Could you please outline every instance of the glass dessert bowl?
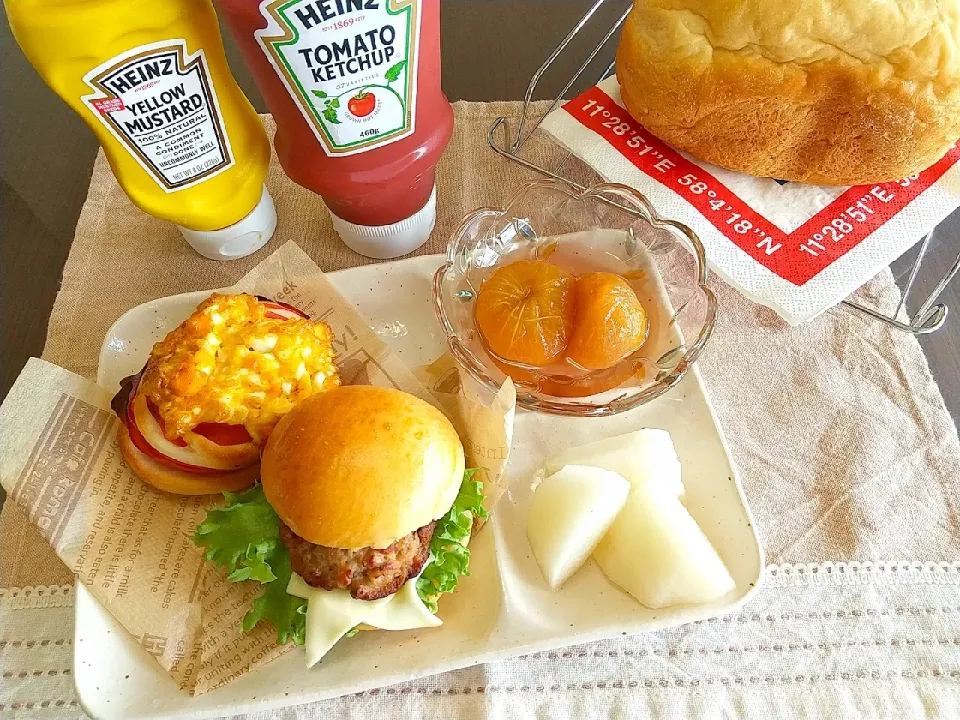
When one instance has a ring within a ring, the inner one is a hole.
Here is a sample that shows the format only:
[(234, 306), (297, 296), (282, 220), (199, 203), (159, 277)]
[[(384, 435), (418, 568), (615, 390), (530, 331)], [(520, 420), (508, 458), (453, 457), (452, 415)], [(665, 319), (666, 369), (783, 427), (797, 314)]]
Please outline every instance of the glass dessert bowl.
[(644, 196), (625, 185), (601, 184), (579, 191), (559, 181), (543, 180), (529, 184), (502, 209), (481, 208), (465, 218), (449, 243), (446, 262), (435, 274), (433, 291), (436, 313), (451, 353), (472, 376), (495, 392), (509, 375), (516, 385), (518, 405), (536, 411), (580, 417), (614, 415), (653, 400), (677, 384), (705, 347), (714, 327), (717, 305), (713, 292), (706, 286), (708, 272), (703, 247), (693, 231), (679, 223), (659, 217)]

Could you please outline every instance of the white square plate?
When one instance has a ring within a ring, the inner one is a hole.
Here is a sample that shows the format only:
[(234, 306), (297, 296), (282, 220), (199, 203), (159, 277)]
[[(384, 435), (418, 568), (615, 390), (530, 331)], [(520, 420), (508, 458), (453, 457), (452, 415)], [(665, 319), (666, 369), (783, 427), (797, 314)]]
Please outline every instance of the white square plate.
[[(411, 632), (366, 632), (338, 644), (321, 663), (308, 671), (301, 651), (293, 652), (227, 685), (197, 697), (188, 697), (90, 594), (78, 586), (76, 610), (75, 681), (82, 706), (93, 718), (213, 717), (259, 711), (334, 697), (477, 664), (621, 635), (648, 632), (730, 612), (744, 603), (755, 591), (763, 565), (761, 549), (735, 470), (696, 369), (667, 395), (632, 412), (611, 418), (569, 419), (518, 411), (509, 468), (511, 485), (486, 527), (471, 544), (471, 576), (440, 603), (443, 627)], [(613, 586), (591, 560), (556, 594), (547, 589), (525, 537), (525, 516), (531, 493), (529, 479), (546, 457), (558, 450), (641, 427), (660, 427), (671, 432), (681, 461), (686, 505), (719, 552), (737, 583), (735, 590), (711, 605), (649, 610)], [(428, 363), (446, 351), (431, 303), (431, 279), (441, 259), (436, 256), (351, 268), (328, 276), (411, 369)], [(182, 321), (209, 292), (204, 291), (156, 300), (134, 308), (117, 321), (104, 339), (97, 382), (113, 391), (121, 378), (140, 370), (153, 344)]]

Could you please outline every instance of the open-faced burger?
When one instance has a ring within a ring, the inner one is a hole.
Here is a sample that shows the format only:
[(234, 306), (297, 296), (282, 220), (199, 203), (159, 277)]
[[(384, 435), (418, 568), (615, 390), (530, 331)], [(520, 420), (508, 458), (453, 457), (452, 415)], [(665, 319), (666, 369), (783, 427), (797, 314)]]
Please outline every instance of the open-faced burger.
[(214, 294), (198, 306), (190, 317), (154, 346), (142, 372), (124, 379), (111, 405), (119, 417), (118, 443), (125, 460), (141, 479), (160, 489), (177, 494), (196, 495), (238, 490), (250, 485), (259, 477), (261, 448), (280, 419), (301, 400), (339, 385), (330, 329), (325, 323), (313, 321), (291, 306), (246, 294), (228, 295)]

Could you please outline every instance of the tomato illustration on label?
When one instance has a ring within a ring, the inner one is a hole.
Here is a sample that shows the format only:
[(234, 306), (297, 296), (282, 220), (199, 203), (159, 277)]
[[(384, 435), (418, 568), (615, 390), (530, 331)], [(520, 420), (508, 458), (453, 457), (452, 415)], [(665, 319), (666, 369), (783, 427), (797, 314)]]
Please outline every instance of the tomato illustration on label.
[(368, 116), (376, 108), (376, 99), (373, 93), (362, 91), (350, 99), (347, 106), (350, 113), (356, 117), (361, 118)]
[(370, 116), (378, 106), (378, 100), (377, 93), (381, 93), (385, 98), (398, 104), (401, 112), (405, 112), (405, 103), (403, 98), (392, 86), (401, 76), (407, 61), (401, 61), (384, 72), (385, 84), (369, 83), (358, 89), (351, 89), (336, 96), (330, 96), (325, 91), (314, 89), (311, 93), (323, 102), (322, 116), (326, 122), (335, 125), (341, 124), (339, 113), (341, 106), (341, 100), (344, 96), (355, 93), (347, 102), (347, 111), (355, 118), (361, 119)]

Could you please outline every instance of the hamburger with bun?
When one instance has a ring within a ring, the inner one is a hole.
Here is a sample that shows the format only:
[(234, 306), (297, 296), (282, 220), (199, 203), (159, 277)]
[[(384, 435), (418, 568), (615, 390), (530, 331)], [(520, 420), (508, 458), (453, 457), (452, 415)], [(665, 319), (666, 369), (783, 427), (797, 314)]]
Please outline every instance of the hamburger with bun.
[(195, 541), (207, 549), (206, 557), (226, 570), (230, 581), (257, 579), (265, 587), (243, 622), (247, 631), (264, 619), (276, 627), (280, 641), (306, 645), (308, 666), (318, 661), (340, 638), (361, 629), (405, 630), (442, 624), (435, 615), (440, 594), (453, 591), (461, 576), (468, 574), (469, 554), (467, 547), (476, 519), (486, 517), (481, 484), (465, 466), (463, 446), (453, 426), (438, 409), (421, 399), (395, 389), (370, 386), (346, 386), (304, 399), (279, 421), (263, 449), (260, 484), (240, 496), (228, 493), (226, 506), (208, 511), (207, 519), (197, 528)]
[(784, 2), (697, 0), (636, 0), (623, 28), (615, 65), (624, 103), (631, 115), (657, 137), (704, 161), (757, 176), (823, 185), (851, 185), (898, 180), (918, 173), (941, 159), (960, 137), (960, 4), (955, 0), (791, 0)]
[(166, 492), (188, 495), (203, 495), (247, 488), (259, 477), (261, 448), (275, 425), (298, 401), (339, 385), (339, 375), (333, 361), (332, 332), (324, 322), (314, 322), (291, 306), (244, 294), (230, 295), (214, 294), (153, 348), (144, 368), (138, 374), (125, 378), (111, 405), (121, 421), (118, 430), (118, 446), (129, 467), (144, 481)]

